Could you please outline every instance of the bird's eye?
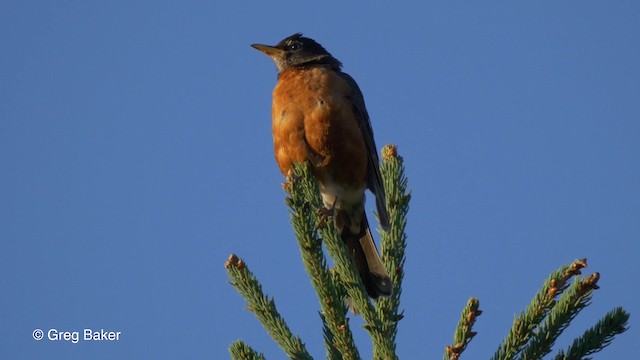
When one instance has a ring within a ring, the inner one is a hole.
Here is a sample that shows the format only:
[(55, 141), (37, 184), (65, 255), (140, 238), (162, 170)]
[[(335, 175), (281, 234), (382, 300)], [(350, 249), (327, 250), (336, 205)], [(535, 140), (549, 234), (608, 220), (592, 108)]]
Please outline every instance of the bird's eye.
[(296, 42), (291, 42), (289, 45), (289, 49), (292, 50), (296, 50), (300, 48), (301, 46), (300, 42), (294, 41)]

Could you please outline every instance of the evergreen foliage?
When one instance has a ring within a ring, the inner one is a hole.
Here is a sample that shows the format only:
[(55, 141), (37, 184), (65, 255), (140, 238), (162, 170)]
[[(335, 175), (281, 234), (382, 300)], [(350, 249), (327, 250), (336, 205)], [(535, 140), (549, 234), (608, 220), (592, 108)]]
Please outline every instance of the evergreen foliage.
[[(367, 295), (353, 260), (336, 231), (332, 221), (320, 210), (323, 206), (315, 179), (307, 165), (296, 166), (283, 185), (290, 210), (290, 220), (298, 242), (304, 266), (318, 297), (327, 360), (361, 359), (348, 322), (348, 306), (361, 315), (372, 341), (374, 359), (397, 359), (396, 350), (397, 324), (403, 317), (400, 302), (407, 244), (406, 228), (410, 197), (403, 161), (395, 146), (389, 145), (383, 148), (381, 170), (387, 197), (387, 204), (391, 225), (390, 232), (380, 231), (382, 259), (393, 283), (393, 295), (371, 301)], [(551, 352), (555, 341), (580, 311), (589, 305), (594, 292), (598, 287), (599, 273), (581, 277), (581, 270), (587, 266), (586, 259), (580, 259), (551, 273), (526, 309), (515, 318), (513, 326), (493, 356), (492, 360), (525, 360), (540, 359)], [(249, 270), (245, 262), (232, 254), (225, 264), (231, 283), (246, 301), (248, 310), (254, 313), (265, 329), (291, 359), (312, 359), (301, 339), (293, 335), (286, 323), (277, 311), (274, 300), (265, 295), (257, 279)], [(581, 336), (566, 351), (558, 350), (554, 360), (584, 359), (606, 347), (615, 336), (626, 331), (629, 315), (621, 308), (615, 308)], [(463, 310), (454, 334), (453, 344), (445, 347), (444, 360), (458, 360), (474, 336), (473, 325), (482, 312), (479, 307), (479, 299), (471, 298)], [(263, 356), (238, 339), (229, 348), (232, 359), (265, 360)], [(329, 269), (322, 247), (323, 243), (334, 264), (333, 268)]]

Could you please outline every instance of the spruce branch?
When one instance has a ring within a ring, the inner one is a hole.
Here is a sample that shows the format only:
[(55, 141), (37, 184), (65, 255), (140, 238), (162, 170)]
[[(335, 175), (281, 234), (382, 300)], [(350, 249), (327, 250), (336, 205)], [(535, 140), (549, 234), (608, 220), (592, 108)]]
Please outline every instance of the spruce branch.
[[(304, 266), (318, 297), (327, 360), (360, 359), (349, 324), (345, 299), (349, 298), (352, 306), (362, 315), (366, 329), (372, 338), (374, 359), (395, 359), (397, 324), (404, 314), (399, 309), (407, 242), (405, 231), (410, 198), (402, 159), (393, 145), (388, 145), (383, 150), (381, 173), (386, 191), (390, 228), (388, 232), (381, 231), (381, 257), (393, 284), (392, 296), (372, 302), (367, 294), (353, 259), (331, 221), (326, 221), (326, 214), (318, 210), (325, 208), (319, 194), (318, 184), (308, 164), (296, 165), (283, 186), (286, 192), (291, 221), (299, 245)], [(599, 273), (580, 278), (581, 270), (587, 266), (586, 259), (580, 259), (551, 273), (526, 309), (517, 316), (510, 331), (492, 358), (496, 360), (525, 360), (540, 359), (550, 353), (557, 339), (582, 309), (589, 305), (594, 290), (598, 289)], [(245, 299), (249, 310), (253, 312), (267, 331), (291, 359), (311, 359), (300, 338), (293, 335), (276, 309), (274, 300), (263, 294), (260, 284), (241, 259), (232, 254), (225, 264), (231, 283)], [(554, 360), (582, 360), (608, 346), (615, 336), (626, 331), (629, 315), (621, 308), (616, 308), (607, 314), (595, 325), (574, 341), (566, 351), (559, 351)], [(478, 299), (471, 298), (463, 310), (455, 331), (453, 343), (445, 348), (444, 360), (458, 360), (476, 334), (472, 328), (481, 312)], [(236, 341), (229, 348), (232, 359), (266, 359), (257, 352), (241, 341)], [(329, 270), (322, 246), (323, 242), (335, 266)]]
[(242, 341), (238, 340), (230, 345), (229, 350), (232, 360), (265, 360), (264, 355), (257, 352)]
[(535, 296), (533, 300), (526, 310), (519, 315), (515, 320), (512, 328), (492, 358), (492, 360), (509, 360), (514, 358), (522, 349), (524, 345), (528, 342), (537, 326), (547, 315), (555, 303), (555, 298), (559, 295), (567, 288), (569, 279), (580, 274), (580, 269), (587, 266), (586, 259), (580, 259), (575, 261), (570, 265), (565, 265), (551, 274), (549, 278)]
[(324, 316), (321, 311), (319, 313), (322, 320), (323, 328), (323, 333), (324, 341), (326, 352), (326, 360), (339, 360), (343, 359), (342, 355), (334, 345), (335, 343), (335, 338), (333, 333), (329, 327)]
[(312, 195), (308, 192), (317, 190), (317, 184), (315, 190), (308, 167), (296, 167), (294, 173), (287, 177), (287, 182), (283, 186), (288, 196), (286, 201), (290, 209), (290, 218), (299, 246), (304, 266), (307, 273), (317, 294), (321, 308), (321, 316), (324, 327), (325, 346), (330, 356), (337, 356), (333, 350), (337, 350), (343, 359), (356, 360), (360, 359), (346, 316), (346, 308), (338, 286), (328, 269), (322, 249), (322, 242), (318, 235), (315, 214), (318, 208), (308, 202), (308, 198)]
[(598, 289), (597, 282), (600, 278), (597, 272), (583, 279), (576, 278), (575, 280), (562, 295), (553, 307), (543, 323), (537, 328), (536, 332), (530, 340), (518, 358), (522, 360), (529, 359), (540, 359), (551, 351), (556, 340), (580, 311), (588, 305), (592, 297), (593, 291)]
[(254, 313), (265, 329), (291, 359), (312, 359), (301, 340), (298, 336), (294, 336), (284, 320), (277, 311), (274, 301), (266, 296), (263, 292), (260, 284), (255, 276), (249, 270), (243, 260), (240, 259), (232, 253), (225, 264), (225, 267), (232, 284), (243, 297), (248, 305), (247, 309)]
[(591, 328), (578, 338), (571, 345), (566, 352), (561, 351), (556, 355), (555, 360), (574, 360), (589, 359), (585, 357), (600, 351), (610, 344), (615, 336), (623, 333), (628, 329), (627, 324), (630, 316), (631, 315), (619, 306), (608, 313)]
[(407, 190), (408, 181), (404, 173), (403, 157), (398, 156), (396, 145), (388, 145), (383, 148), (382, 153), (381, 173), (383, 180), (386, 194), (387, 208), (390, 220), (390, 232), (381, 231), (381, 258), (389, 274), (393, 287), (391, 296), (376, 300), (376, 311), (381, 320), (382, 329), (385, 335), (390, 338), (395, 353), (395, 341), (397, 333), (397, 324), (403, 317), (403, 312), (399, 310), (400, 300), (404, 270), (406, 243), (407, 238), (405, 232), (409, 207), (410, 194)]
[(482, 312), (479, 308), (479, 299), (471, 297), (462, 312), (460, 321), (459, 321), (454, 334), (454, 340), (453, 344), (445, 348), (444, 360), (458, 360), (468, 344), (475, 336), (477, 333), (471, 330), (476, 320), (476, 318), (482, 314)]
[(374, 353), (379, 358), (392, 360), (397, 358), (393, 350), (394, 345), (389, 337), (385, 336), (379, 317), (370, 301), (356, 267), (353, 259), (336, 230), (333, 222), (327, 221), (319, 210), (324, 206), (320, 198), (318, 184), (312, 173), (309, 164), (302, 166), (294, 166), (294, 173), (293, 178), (298, 178), (308, 206), (307, 210), (314, 216), (316, 225), (329, 254), (333, 260), (337, 272), (347, 294), (366, 323), (364, 327), (371, 335), (373, 343)]

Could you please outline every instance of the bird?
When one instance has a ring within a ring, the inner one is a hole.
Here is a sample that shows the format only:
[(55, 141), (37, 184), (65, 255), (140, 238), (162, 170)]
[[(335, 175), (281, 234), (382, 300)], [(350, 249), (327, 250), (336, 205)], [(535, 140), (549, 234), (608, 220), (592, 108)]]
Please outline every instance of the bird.
[(332, 214), (334, 225), (353, 258), (367, 293), (373, 299), (392, 294), (392, 283), (376, 247), (365, 212), (365, 190), (369, 189), (375, 196), (377, 213), (382, 229), (388, 231), (390, 226), (389, 215), (386, 208), (385, 191), (379, 167), (379, 162), (371, 124), (362, 93), (355, 80), (341, 70), (343, 65), (315, 40), (296, 33), (284, 39), (275, 45), (254, 44), (250, 45), (270, 57), (275, 63), (278, 75), (273, 93), (272, 110), (272, 128), (275, 158), (283, 176), (289, 174), (294, 163), (309, 162), (317, 179), (324, 207)]

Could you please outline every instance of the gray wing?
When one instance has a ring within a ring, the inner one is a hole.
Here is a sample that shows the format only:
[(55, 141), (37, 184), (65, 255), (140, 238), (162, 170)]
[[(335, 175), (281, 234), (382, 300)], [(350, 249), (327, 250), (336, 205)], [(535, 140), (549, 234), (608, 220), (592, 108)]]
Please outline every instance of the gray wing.
[(354, 108), (355, 113), (366, 144), (368, 155), (368, 174), (367, 183), (369, 189), (376, 197), (376, 206), (381, 226), (385, 231), (389, 231), (389, 216), (386, 209), (386, 197), (382, 179), (379, 167), (379, 162), (378, 151), (375, 144), (372, 127), (370, 121), (365, 105), (363, 95), (356, 82), (351, 76), (343, 72), (339, 72), (340, 76), (349, 84), (352, 91), (349, 96)]

